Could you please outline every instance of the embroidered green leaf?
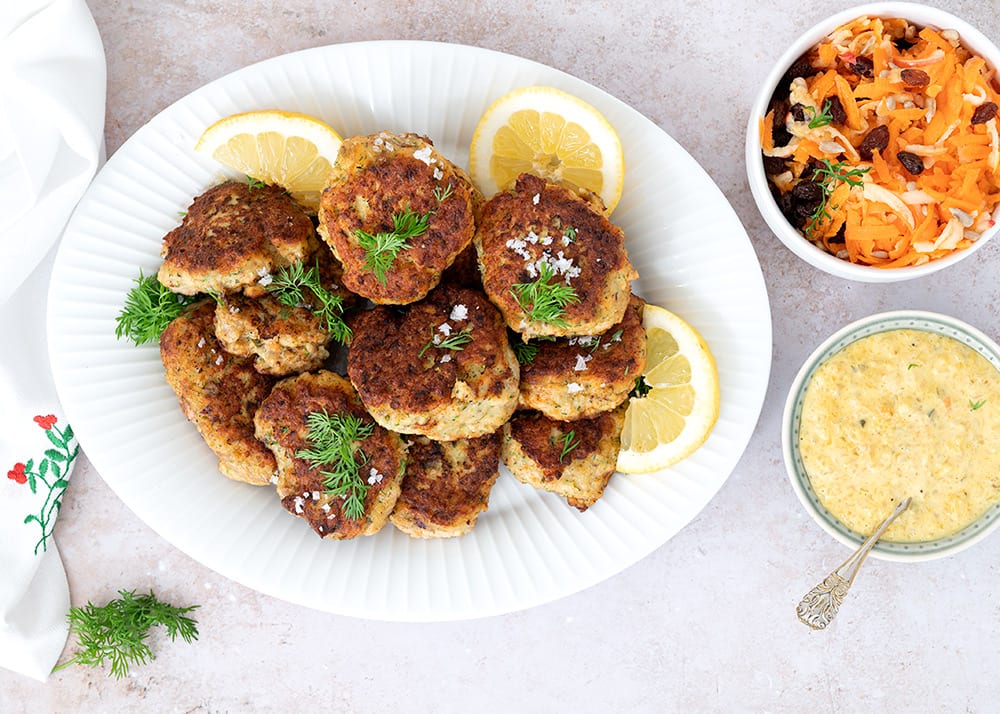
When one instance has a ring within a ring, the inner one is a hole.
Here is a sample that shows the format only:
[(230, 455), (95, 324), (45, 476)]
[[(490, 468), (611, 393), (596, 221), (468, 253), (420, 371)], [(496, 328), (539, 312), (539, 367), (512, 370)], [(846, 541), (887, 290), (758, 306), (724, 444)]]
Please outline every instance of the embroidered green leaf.
[(45, 478), (48, 472), (49, 466), (49, 460), (42, 460), (39, 465), (38, 474), (41, 478)]
[(45, 433), (50, 442), (55, 446), (62, 449), (66, 449), (66, 443), (57, 436), (54, 432), (54, 430), (46, 430)]
[(30, 515), (26, 516), (23, 522), (27, 524), (33, 521), (37, 522), (41, 523), (40, 522), (37, 516), (33, 514), (28, 514)]
[(63, 432), (63, 437), (67, 445), (74, 437), (74, 433), (70, 425), (67, 425)]
[(49, 449), (45, 451), (45, 455), (50, 459), (63, 462), (67, 461), (68, 457), (63, 453), (59, 451), (53, 449)]
[[(60, 488), (65, 489), (68, 485), (68, 481), (64, 479), (58, 479), (53, 483), (52, 488), (55, 489)], [(56, 503), (58, 506), (59, 502), (57, 499)]]

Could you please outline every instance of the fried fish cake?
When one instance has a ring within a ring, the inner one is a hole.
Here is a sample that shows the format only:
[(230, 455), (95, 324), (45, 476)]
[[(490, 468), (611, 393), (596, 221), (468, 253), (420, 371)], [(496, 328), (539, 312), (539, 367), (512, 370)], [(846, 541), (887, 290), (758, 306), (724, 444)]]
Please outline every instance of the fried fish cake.
[(552, 492), (564, 497), (570, 505), (583, 512), (602, 496), (608, 482), (615, 471), (626, 405), (592, 418), (566, 422), (552, 420), (538, 412), (520, 411), (503, 429), (501, 458), (517, 479), (536, 488)]
[(214, 187), (197, 197), (189, 208), (181, 224), (164, 237), (161, 252), (163, 262), (158, 273), (158, 280), (172, 291), (188, 295), (211, 292), (222, 294), (242, 291), (251, 296), (263, 294), (271, 272), (282, 266), (306, 259), (314, 252), (318, 244), (311, 218), (279, 187), (231, 181)]
[(219, 459), (219, 472), (231, 479), (257, 485), (267, 484), (276, 472), (275, 459), (269, 450), (255, 438), (253, 419), (255, 411), (268, 394), (275, 380), (256, 371), (250, 359), (226, 353), (214, 333), (215, 302), (204, 300), (194, 304), (169, 324), (160, 337), (161, 358), (165, 368), (167, 381), (176, 394), (183, 413), (195, 426), (207, 444)]
[(499, 474), (500, 434), (496, 432), (476, 439), (462, 439), (449, 442), (438, 442), (419, 436), (413, 437), (408, 452), (408, 459), (401, 494), (389, 519), (393, 525), (410, 536), (420, 538), (443, 538), (463, 535), (472, 530), (480, 513), (487, 509), (489, 494)]
[[(440, 282), (442, 273), (471, 242), (475, 231), (475, 217), (482, 198), (465, 173), (435, 150), (429, 140), (414, 134), (395, 135), (384, 132), (374, 135), (349, 138), (343, 142), (321, 200), (319, 212), (319, 233), (344, 265), (344, 282), (348, 289), (379, 304), (409, 304), (421, 299)], [(396, 222), (408, 214), (414, 219), (426, 217), (426, 229), (408, 238), (393, 258), (392, 250), (373, 249), (375, 243), (385, 243), (388, 236), (395, 236)], [(386, 261), (380, 268), (373, 269), (373, 261)]]
[[(258, 410), (255, 419), (257, 437), (273, 451), (278, 465), (277, 492), (285, 509), (307, 521), (318, 535), (325, 538), (345, 539), (374, 534), (385, 525), (399, 495), (406, 457), (406, 446), (401, 437), (374, 424), (347, 380), (333, 372), (321, 371), (287, 378), (278, 382)], [(345, 498), (329, 492), (323, 470), (341, 471), (340, 464), (334, 462), (313, 469), (310, 461), (299, 457), (298, 453), (317, 447), (309, 438), (308, 418), (312, 413), (322, 413), (337, 418), (352, 418), (370, 426), (371, 434), (357, 441), (353, 453), (355, 476), (363, 481), (363, 516), (350, 519), (345, 512)]]
[(569, 421), (593, 416), (614, 409), (625, 401), (646, 365), (646, 335), (642, 323), (643, 300), (632, 295), (622, 320), (604, 333), (596, 336), (563, 338), (553, 341), (541, 340), (530, 343), (538, 348), (532, 360), (521, 366), (520, 407), (541, 411), (551, 419)]
[[(498, 193), (484, 204), (474, 241), (476, 247), (486, 293), (501, 311), (511, 329), (527, 337), (589, 335), (601, 334), (621, 320), (629, 300), (630, 282), (638, 277), (626, 254), (623, 231), (612, 223), (593, 205), (574, 192), (531, 175), (521, 174), (513, 189)], [(546, 301), (532, 294), (533, 288), (517, 288), (538, 283), (572, 288), (576, 298), (562, 306), (562, 313), (552, 316), (542, 308)], [(552, 275), (544, 281), (543, 270)]]
[(440, 285), (424, 300), (403, 311), (381, 306), (359, 315), (353, 325), (355, 334), (348, 356), (348, 375), (372, 417), (385, 428), (405, 434), (420, 434), (441, 442), (483, 436), (496, 430), (512, 415), (518, 400), (519, 365), (509, 344), (501, 315), (481, 292), (452, 285)]
[[(255, 356), (254, 365), (257, 370), (266, 374), (281, 376), (318, 369), (330, 355), (328, 346), (332, 338), (314, 308), (317, 304), (317, 297), (306, 287), (302, 296), (310, 302), (293, 306), (285, 305), (272, 295), (252, 298), (237, 294), (224, 296), (218, 303), (215, 314), (216, 335), (228, 352), (243, 356)], [(309, 268), (316, 266), (319, 273), (320, 283), (328, 292), (340, 298), (345, 306), (353, 306), (357, 298), (340, 286), (340, 265), (325, 247), (320, 247)]]

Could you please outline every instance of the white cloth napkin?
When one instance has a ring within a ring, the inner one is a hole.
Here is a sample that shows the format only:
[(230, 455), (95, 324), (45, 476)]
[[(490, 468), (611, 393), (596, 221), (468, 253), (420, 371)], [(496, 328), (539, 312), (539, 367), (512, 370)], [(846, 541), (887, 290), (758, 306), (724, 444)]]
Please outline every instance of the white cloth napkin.
[(106, 77), (104, 52), (98, 31), (84, 0), (5, 0), (0, 3), (0, 666), (45, 681), (59, 656), (67, 638), (68, 584), (52, 532), (78, 451), (70, 426), (63, 417), (51, 379), (46, 342), (45, 304), (52, 261), (65, 223), (102, 162)]

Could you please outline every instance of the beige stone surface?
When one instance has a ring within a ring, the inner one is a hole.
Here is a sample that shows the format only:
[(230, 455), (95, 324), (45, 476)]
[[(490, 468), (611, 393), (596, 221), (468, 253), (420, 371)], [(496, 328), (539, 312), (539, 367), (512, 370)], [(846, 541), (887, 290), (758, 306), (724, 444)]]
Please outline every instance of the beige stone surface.
[[(119, 588), (152, 589), (174, 603), (199, 604), (200, 641), (191, 646), (152, 639), (158, 659), (119, 682), (96, 670), (70, 667), (43, 684), (0, 671), (0, 712), (228, 712), (318, 710), (334, 712), (557, 712), (991, 712), (1000, 707), (1000, 535), (950, 559), (910, 565), (869, 561), (832, 629), (815, 634), (796, 621), (794, 607), (803, 593), (848, 555), (802, 512), (784, 474), (778, 435), (785, 394), (802, 359), (833, 329), (872, 312), (909, 306), (951, 313), (1000, 338), (1000, 244), (996, 241), (959, 266), (913, 283), (881, 286), (849, 283), (818, 273), (787, 251), (766, 228), (747, 189), (743, 160), (744, 128), (752, 96), (777, 55), (799, 32), (846, 3), (799, 0), (748, 2), (489, 0), (477, 3), (206, 0), (90, 0), (108, 57), (107, 142), (109, 153), (165, 106), (212, 79), (261, 59), (317, 45), (372, 39), (425, 39), (485, 46), (543, 62), (597, 85), (634, 107), (671, 134), (705, 167), (738, 212), (760, 258), (773, 310), (774, 361), (766, 400), (753, 440), (725, 487), (697, 519), (663, 547), (619, 575), (576, 595), (524, 612), (477, 621), (441, 624), (392, 624), (317, 613), (256, 593), (205, 568), (160, 538), (122, 504), (85, 459), (77, 470), (57, 530), (75, 604), (105, 601)], [(969, 20), (1000, 40), (1000, 18), (993, 3), (944, 0), (935, 3)]]

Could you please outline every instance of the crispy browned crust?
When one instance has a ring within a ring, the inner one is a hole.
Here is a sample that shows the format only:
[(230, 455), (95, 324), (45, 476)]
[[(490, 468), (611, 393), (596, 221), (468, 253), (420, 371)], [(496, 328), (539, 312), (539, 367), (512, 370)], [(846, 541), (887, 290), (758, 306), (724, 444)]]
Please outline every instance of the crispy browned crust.
[(165, 368), (166, 380), (177, 395), (183, 414), (193, 423), (208, 445), (219, 458), (219, 471), (229, 478), (257, 485), (267, 484), (276, 471), (275, 461), (270, 451), (254, 437), (253, 414), (272, 388), (275, 379), (258, 373), (253, 367), (252, 360), (226, 353), (215, 336), (213, 322), (215, 303), (210, 300), (198, 302), (169, 324), (160, 337), (161, 358)]
[[(360, 314), (353, 323), (355, 335), (348, 356), (348, 373), (363, 402), (376, 421), (395, 431), (420, 434), (439, 440), (469, 438), (493, 433), (516, 409), (519, 367), (507, 340), (506, 328), (498, 311), (481, 292), (450, 285), (440, 285), (424, 300), (403, 311), (381, 306)], [(450, 326), (452, 335), (469, 328), (472, 339), (456, 351), (427, 345), (436, 336), (443, 337), (440, 326), (446, 323)], [(459, 305), (465, 305), (465, 319), (451, 319), (452, 310)]]
[(483, 437), (445, 442), (437, 442), (420, 436), (414, 437), (409, 448), (407, 468), (400, 496), (389, 520), (399, 529), (414, 537), (427, 538), (461, 536), (473, 528), (480, 513), (487, 509), (489, 494), (498, 476), (501, 434), (496, 432)]
[[(593, 335), (603, 332), (621, 319), (629, 298), (629, 282), (639, 277), (626, 255), (623, 231), (576, 193), (528, 174), (522, 174), (512, 190), (499, 192), (483, 205), (475, 239), (485, 291), (502, 312), (510, 328), (527, 336)], [(511, 292), (512, 285), (535, 282), (530, 267), (546, 255), (557, 260), (561, 255), (581, 271), (569, 280), (580, 301), (566, 306), (563, 318), (569, 326), (561, 327), (529, 319)], [(564, 243), (563, 238), (568, 227), (575, 230), (576, 238)], [(519, 241), (515, 248), (507, 244), (510, 240)]]
[[(394, 135), (383, 132), (375, 135), (352, 137), (344, 141), (323, 194), (319, 211), (320, 232), (344, 266), (344, 281), (348, 289), (381, 304), (409, 304), (423, 298), (440, 281), (442, 273), (471, 242), (475, 231), (475, 215), (482, 198), (465, 173), (435, 150), (429, 139), (413, 134)], [(409, 241), (410, 246), (398, 253), (383, 285), (366, 265), (367, 257), (354, 232), (360, 230), (373, 234), (393, 231), (393, 215), (406, 210), (422, 215), (432, 212), (427, 232)], [(443, 191), (450, 185), (452, 194), (440, 203), (434, 195), (435, 190)], [(414, 156), (414, 151), (425, 152), (429, 149), (428, 163)]]
[(257, 437), (273, 451), (278, 464), (277, 492), (286, 511), (305, 519), (317, 534), (325, 538), (344, 539), (373, 534), (383, 527), (398, 497), (406, 458), (406, 447), (400, 436), (375, 425), (371, 435), (359, 443), (359, 449), (368, 459), (360, 472), (367, 478), (372, 469), (383, 476), (380, 481), (371, 482), (365, 498), (365, 515), (359, 520), (348, 519), (341, 512), (343, 500), (327, 493), (322, 474), (294, 454), (309, 447), (307, 421), (309, 413), (325, 410), (329, 414), (344, 413), (354, 415), (368, 423), (372, 421), (348, 381), (334, 372), (320, 371), (287, 378), (277, 383), (258, 411), (255, 420)]
[(161, 252), (163, 263), (158, 274), (159, 281), (175, 292), (191, 295), (201, 292), (229, 293), (243, 290), (252, 295), (263, 294), (263, 289), (258, 283), (263, 274), (311, 255), (318, 246), (311, 218), (278, 186), (251, 187), (245, 182), (232, 181), (215, 186), (196, 198), (189, 208), (181, 224), (164, 237)]
[[(567, 422), (551, 420), (539, 412), (527, 411), (518, 412), (504, 427), (502, 458), (515, 477), (526, 484), (564, 496), (572, 507), (584, 511), (601, 497), (608, 482), (615, 471), (626, 406), (590, 418)], [(570, 432), (580, 443), (560, 460), (563, 444), (559, 439)]]
[[(554, 341), (540, 340), (533, 342), (539, 348), (532, 362), (521, 366), (520, 407), (542, 411), (548, 418), (566, 421), (589, 417), (613, 409), (626, 400), (646, 365), (646, 335), (642, 323), (643, 300), (632, 295), (622, 320), (599, 336), (587, 338), (561, 338)], [(567, 388), (570, 383), (580, 385), (583, 390), (570, 393)]]
[[(312, 304), (301, 306), (287, 306), (268, 294), (254, 299), (241, 294), (223, 296), (216, 309), (215, 318), (216, 335), (230, 353), (245, 356), (255, 356), (254, 365), (259, 372), (280, 376), (319, 369), (329, 355), (328, 346), (332, 338), (311, 308)], [(342, 298), (346, 308), (355, 305), (358, 298), (341, 286), (341, 270), (338, 262), (326, 247), (322, 246), (307, 264), (318, 266), (323, 287)], [(306, 298), (313, 299), (312, 292), (306, 291)]]

